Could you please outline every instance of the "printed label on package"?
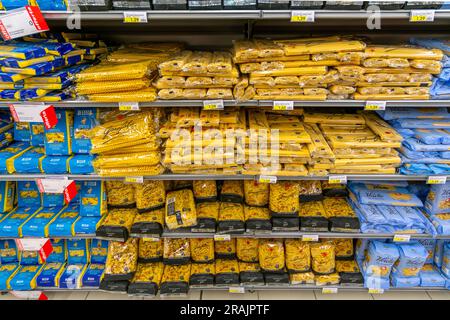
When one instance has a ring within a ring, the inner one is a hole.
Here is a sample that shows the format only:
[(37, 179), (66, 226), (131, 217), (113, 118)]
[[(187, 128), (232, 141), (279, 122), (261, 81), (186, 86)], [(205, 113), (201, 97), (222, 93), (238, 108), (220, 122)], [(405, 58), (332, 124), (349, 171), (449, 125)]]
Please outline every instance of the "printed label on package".
[(0, 17), (0, 32), (4, 40), (9, 40), (22, 37), (33, 34), (50, 30), (38, 6), (26, 6), (21, 8), (9, 11), (5, 14)]
[(315, 22), (315, 11), (308, 10), (304, 10), (300, 11), (301, 10), (296, 10), (291, 12), (291, 22)]

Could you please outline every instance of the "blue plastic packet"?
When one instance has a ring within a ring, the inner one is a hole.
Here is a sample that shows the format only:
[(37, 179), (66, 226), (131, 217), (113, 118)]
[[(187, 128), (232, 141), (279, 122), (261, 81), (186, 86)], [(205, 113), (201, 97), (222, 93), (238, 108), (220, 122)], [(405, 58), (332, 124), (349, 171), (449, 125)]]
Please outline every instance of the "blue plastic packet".
[(438, 267), (440, 268), (442, 265), (443, 253), (444, 249), (444, 245), (450, 241), (448, 240), (437, 240), (436, 244), (434, 260), (434, 264)]
[[(27, 44), (19, 42), (15, 42), (10, 44), (0, 44), (0, 57), (9, 57), (23, 59), (30, 59), (42, 57), (47, 55), (47, 51), (44, 47), (36, 46), (32, 44)], [(4, 5), (5, 0), (2, 0)], [(17, 2), (16, 0), (13, 1)]]
[(22, 237), (22, 228), (25, 223), (42, 209), (38, 207), (18, 207), (8, 214), (0, 223), (0, 236), (10, 238), (18, 238)]
[(69, 159), (69, 172), (72, 174), (90, 174), (95, 172), (92, 161), (96, 158), (95, 157), (94, 155), (86, 154), (78, 154), (76, 155), (75, 155)]
[(446, 145), (450, 144), (450, 135), (446, 130), (442, 129), (416, 129), (414, 137), (420, 141), (425, 144), (437, 145), (438, 144), (444, 144)]
[(434, 239), (419, 239), (418, 242), (422, 244), (425, 248), (426, 249), (428, 254), (427, 257), (425, 264), (432, 264), (433, 262), (434, 255), (436, 244), (436, 240)]
[(418, 287), (420, 284), (420, 278), (419, 276), (409, 277), (403, 277), (399, 276), (396, 274), (391, 274), (391, 283), (393, 287), (398, 288), (405, 288)]
[(383, 278), (388, 278), (392, 267), (399, 257), (399, 252), (397, 246), (394, 244), (390, 244), (378, 241), (372, 241), (369, 245), (365, 259), (363, 263), (364, 276), (375, 276)]
[(373, 276), (365, 276), (364, 279), (364, 286), (365, 288), (374, 289), (383, 289), (385, 290), (390, 288), (390, 282), (389, 277), (385, 277)]
[(443, 184), (436, 184), (431, 186), (430, 191), (425, 202), (425, 210), (430, 214), (446, 213), (450, 213), (450, 181)]
[(431, 170), (433, 174), (446, 174), (450, 173), (450, 165), (448, 164), (430, 164), (429, 167)]
[(425, 263), (428, 256), (428, 252), (422, 244), (418, 242), (414, 243), (398, 244), (399, 254), (399, 258), (394, 265), (392, 275), (394, 275), (402, 278), (407, 277), (417, 277), (422, 267)]
[(49, 61), (51, 62), (43, 62), (23, 68), (1, 67), (1, 71), (5, 73), (12, 73), (23, 74), (33, 76), (38, 76), (43, 75), (54, 70), (54, 61)]
[(37, 185), (35, 181), (18, 181), (18, 207), (40, 207), (42, 204), (42, 196)]
[(417, 208), (413, 207), (394, 207), (395, 210), (402, 216), (405, 221), (406, 224), (410, 226), (419, 225), (423, 225), (423, 216), (422, 214)]
[(423, 159), (436, 158), (440, 158), (440, 153), (438, 152), (430, 152), (414, 151), (410, 150), (407, 146), (403, 145), (400, 149), (400, 151), (406, 158), (418, 160)]
[(68, 259), (68, 264), (86, 264), (90, 262), (90, 254), (89, 239), (67, 239)]
[(15, 240), (0, 240), (0, 264), (2, 265), (6, 264), (17, 263), (19, 262), (18, 257), (18, 250), (16, 245)]
[(445, 285), (445, 279), (433, 264), (425, 264), (422, 268), (419, 274), (420, 280), (420, 286), (425, 287), (444, 287)]
[(20, 267), (19, 265), (15, 263), (16, 264), (10, 264), (0, 265), (0, 290), (3, 291), (9, 290), (7, 284), (9, 279), (13, 277)]
[(42, 197), (43, 201), (43, 207), (47, 208), (54, 207), (61, 207), (61, 208), (65, 206), (65, 202), (63, 193), (43, 193)]
[(439, 78), (434, 78), (432, 82), (432, 85), (430, 89), (430, 95), (432, 99), (436, 99), (445, 100), (450, 99), (450, 89), (449, 80), (442, 80)]
[(81, 279), (87, 268), (87, 264), (74, 264), (72, 265), (68, 264), (65, 269), (60, 279), (59, 288), (64, 289), (77, 289), (81, 287)]
[(410, 139), (406, 139), (401, 143), (409, 149), (413, 151), (427, 152), (440, 151), (448, 151), (449, 147), (448, 145), (437, 144), (435, 145), (425, 144), (418, 140), (413, 138), (408, 138)]
[(27, 266), (21, 266), (16, 272), (9, 280), (7, 286), (9, 290), (25, 291), (34, 290), (36, 287), (36, 278), (43, 266), (41, 265), (31, 265)]
[(65, 262), (67, 258), (66, 241), (65, 239), (51, 239), (51, 241), (53, 249), (52, 253), (48, 256), (46, 261), (47, 263), (58, 262), (63, 263)]
[(365, 257), (368, 246), (370, 242), (369, 239), (357, 239), (356, 241), (355, 252), (355, 256), (356, 260), (361, 261), (363, 261)]
[(55, 262), (53, 263), (46, 263), (40, 272), (36, 279), (36, 286), (39, 288), (55, 288), (59, 287), (59, 280), (65, 268), (65, 263)]
[(444, 244), (443, 249), (443, 254), (441, 270), (444, 275), (448, 278), (450, 278), (450, 243), (448, 242)]
[[(35, 47), (45, 49), (46, 53), (57, 56), (61, 56), (65, 55), (74, 50), (75, 50), (75, 46), (71, 43), (67, 42), (58, 42), (50, 41), (43, 39), (38, 39), (34, 38), (33, 42), (17, 42), (13, 44), (19, 47)], [(30, 40), (33, 38), (28, 38), (26, 39)]]
[(435, 228), (438, 234), (443, 235), (450, 235), (450, 214), (448, 213), (446, 214), (439, 214), (431, 215), (430, 218), (431, 222)]
[(42, 161), (42, 169), (43, 173), (50, 174), (61, 174), (68, 173), (69, 166), (69, 162), (71, 158), (71, 156), (46, 156)]
[(49, 129), (45, 129), (45, 136), (44, 140), (45, 150), (47, 155), (72, 155), (71, 143), (71, 139), (73, 126), (73, 111), (69, 110), (57, 110), (56, 114), (58, 122), (53, 128)]
[(44, 264), (44, 260), (43, 262), (38, 251), (20, 251), (19, 256), (20, 256), (19, 260), (21, 265), (40, 265)]
[(57, 102), (73, 98), (75, 97), (74, 94), (71, 93), (67, 91), (53, 91), (51, 92), (50, 92), (44, 96), (36, 99), (34, 99), (34, 101), (45, 102)]
[(30, 123), (26, 122), (15, 122), (14, 125), (14, 140), (17, 141), (27, 142), (31, 141)]
[(30, 135), (31, 145), (37, 147), (43, 147), (44, 145), (44, 127), (43, 123), (36, 123), (32, 122), (34, 123), (29, 123), (30, 127)]
[[(5, 213), (10, 212), (14, 207), (14, 202), (16, 198), (16, 182), (14, 181), (1, 181), (0, 184), (0, 213)], [(1, 214), (0, 215), (0, 221), (1, 219)]]
[(105, 266), (104, 264), (90, 264), (83, 276), (82, 281), (82, 288), (98, 288), (100, 285), (100, 283), (103, 278)]
[(413, 183), (408, 186), (408, 190), (412, 193), (417, 195), (420, 199), (423, 203), (424, 202), (428, 194), (430, 188), (428, 184), (418, 183)]
[(106, 189), (103, 181), (84, 181), (81, 188), (80, 193), (80, 216), (85, 217), (99, 217), (107, 212)]
[(382, 205), (399, 206), (403, 206), (422, 207), (423, 205), (422, 201), (418, 197), (413, 194), (386, 190), (370, 190), (366, 191), (360, 191), (358, 198), (359, 202), (363, 204)]
[(27, 151), (20, 156), (14, 159), (13, 164), (14, 171), (21, 174), (30, 173), (42, 173), (42, 161), (45, 157), (45, 152), (43, 147), (34, 147)]
[(41, 63), (53, 61), (56, 57), (51, 55), (47, 55), (39, 58), (29, 59), (27, 60), (15, 58), (4, 58), (0, 59), (0, 66), (4, 67), (17, 68), (27, 68), (27, 67)]
[(66, 207), (56, 219), (50, 224), (49, 229), (49, 237), (70, 237), (75, 235), (74, 228), (74, 224), (79, 217), (79, 209), (78, 205), (71, 205)]
[(398, 213), (393, 206), (377, 206), (378, 211), (381, 213), (384, 218), (385, 221), (388, 221), (389, 224), (394, 225), (402, 226), (403, 227), (407, 225), (406, 222), (402, 216)]
[(20, 74), (14, 73), (10, 73), (0, 72), (0, 78), (1, 82), (8, 83), (14, 83), (19, 82), (23, 80), (31, 77), (31, 75)]
[(105, 264), (108, 252), (108, 241), (96, 239), (92, 239), (91, 244), (91, 260), (90, 262), (94, 264)]
[(87, 131), (98, 125), (99, 123), (98, 119), (99, 115), (97, 108), (84, 108), (80, 109), (77, 109), (74, 116), (74, 126), (72, 144), (72, 149), (74, 153), (79, 153), (88, 154), (92, 148), (91, 141), (87, 135)]
[(450, 114), (447, 109), (448, 108), (443, 107), (431, 108), (400, 108), (392, 107), (387, 109), (383, 111), (376, 111), (383, 119), (388, 121), (390, 120), (410, 118), (421, 119), (441, 119), (450, 118)]
[(391, 123), (402, 128), (409, 129), (443, 129), (450, 128), (450, 124), (448, 120), (446, 119), (439, 120), (421, 119), (396, 119), (398, 120), (393, 120)]
[(48, 230), (49, 226), (57, 217), (62, 210), (62, 207), (52, 207), (48, 208), (43, 208), (40, 212), (36, 214), (23, 225), (22, 229), (22, 233), (24, 237), (37, 237), (48, 238), (49, 234)]
[[(444, 39), (423, 38), (410, 38), (410, 43), (430, 49), (434, 49), (435, 48), (439, 49), (443, 51), (447, 54), (450, 52), (450, 45), (448, 44), (448, 40)], [(446, 5), (449, 1), (445, 1)]]
[(102, 219), (102, 217), (82, 217), (76, 221), (74, 227), (76, 236), (77, 235), (95, 235), (97, 229), (100, 225), (100, 223)]

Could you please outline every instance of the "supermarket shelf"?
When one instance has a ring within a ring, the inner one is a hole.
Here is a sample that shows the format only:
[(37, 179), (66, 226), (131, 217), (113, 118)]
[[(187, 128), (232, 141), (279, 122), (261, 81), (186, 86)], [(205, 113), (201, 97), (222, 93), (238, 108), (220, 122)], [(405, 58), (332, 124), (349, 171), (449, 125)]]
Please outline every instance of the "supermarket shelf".
[[(294, 101), (294, 106), (299, 107), (364, 107), (366, 102), (362, 100), (328, 100), (326, 101)], [(387, 107), (450, 107), (450, 100), (393, 100), (385, 102)], [(139, 103), (139, 107), (203, 107), (203, 100), (159, 100), (152, 102), (145, 102)], [(113, 107), (118, 107), (119, 103), (112, 103), (94, 102), (83, 100), (70, 100), (61, 102), (45, 103), (56, 107), (73, 108), (96, 107), (104, 108)], [(239, 106), (268, 107), (273, 106), (273, 100), (253, 100), (244, 102), (235, 100), (224, 100), (224, 106)], [(9, 104), (22, 105), (26, 105), (30, 103), (25, 101), (2, 101), (0, 104), (0, 108), (8, 107)]]
[[(260, 175), (244, 175), (240, 174), (232, 175), (195, 174), (194, 174), (165, 174), (161, 175), (149, 176), (142, 177), (146, 180), (257, 180)], [(13, 174), (11, 175), (0, 175), (0, 181), (25, 181), (37, 179), (67, 178), (71, 180), (124, 180), (125, 176), (119, 177), (103, 177), (94, 174), (84, 175), (80, 175), (64, 174), (60, 175), (42, 174)], [(425, 181), (430, 177), (423, 175), (402, 175), (398, 174), (390, 175), (381, 174), (377, 175), (363, 175), (341, 174), (338, 176), (346, 176), (348, 181)], [(330, 178), (327, 176), (278, 176), (276, 180), (321, 180), (326, 181)], [(447, 175), (447, 179), (450, 179), (450, 175)], [(436, 175), (440, 177), (444, 175)]]

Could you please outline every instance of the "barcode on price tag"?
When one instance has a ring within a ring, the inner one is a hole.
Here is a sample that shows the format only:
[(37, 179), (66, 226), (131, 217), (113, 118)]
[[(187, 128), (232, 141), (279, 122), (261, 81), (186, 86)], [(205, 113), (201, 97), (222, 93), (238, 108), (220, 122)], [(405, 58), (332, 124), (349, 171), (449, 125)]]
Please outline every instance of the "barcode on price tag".
[(386, 108), (386, 101), (366, 101), (365, 105), (364, 110), (372, 111), (381, 110), (385, 110)]
[(229, 289), (229, 293), (239, 293), (241, 294), (245, 293), (245, 287), (230, 287)]
[(119, 102), (119, 110), (124, 111), (138, 111), (140, 110), (139, 103), (137, 102)]
[(125, 11), (123, 12), (124, 16), (123, 21), (125, 23), (147, 23), (148, 21), (147, 11)]
[(328, 181), (329, 184), (347, 184), (347, 176), (339, 175), (330, 175)]
[(144, 178), (141, 176), (137, 176), (135, 177), (125, 177), (125, 183), (142, 183), (144, 182)]
[(273, 110), (285, 111), (294, 110), (294, 102), (292, 101), (273, 101)]
[(258, 179), (258, 182), (261, 183), (276, 183), (277, 181), (277, 177), (275, 176), (264, 175), (260, 175)]
[(411, 10), (409, 22), (433, 22), (434, 20), (435, 14), (435, 10)]
[(427, 184), (445, 184), (447, 180), (447, 177), (445, 176), (429, 176), (427, 180)]
[(368, 291), (368, 293), (373, 294), (382, 294), (384, 293), (384, 289), (378, 288), (369, 288)]
[(398, 234), (394, 235), (393, 241), (396, 242), (410, 242), (411, 236), (412, 235), (402, 234)]
[(26, 6), (21, 8), (14, 10), (9, 11), (5, 14), (0, 17), (0, 32), (4, 40), (9, 40), (49, 30), (49, 28), (38, 6)]
[(206, 100), (208, 101), (203, 101), (203, 109), (206, 110), (224, 110), (224, 105), (223, 100)]
[(229, 241), (231, 240), (231, 236), (228, 234), (219, 235), (221, 234), (215, 234), (214, 236), (214, 240), (217, 241)]
[(291, 12), (291, 22), (314, 22), (315, 20), (315, 11), (308, 10), (298, 11), (300, 10), (296, 10)]
[(302, 241), (315, 242), (317, 242), (319, 239), (319, 235), (302, 235)]
[(322, 289), (322, 293), (325, 294), (334, 294), (338, 293), (338, 288), (334, 287), (326, 287)]

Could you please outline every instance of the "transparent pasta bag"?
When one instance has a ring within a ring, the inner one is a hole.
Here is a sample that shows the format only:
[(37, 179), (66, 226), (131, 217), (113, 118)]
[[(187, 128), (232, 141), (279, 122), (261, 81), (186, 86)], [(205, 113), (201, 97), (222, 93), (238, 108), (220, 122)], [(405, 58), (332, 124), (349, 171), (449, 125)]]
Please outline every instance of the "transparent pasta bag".
[(253, 207), (245, 205), (244, 207), (244, 211), (246, 227), (247, 231), (262, 232), (270, 232), (272, 229), (272, 224), (270, 218), (271, 218), (269, 209), (265, 207)]
[(243, 185), (242, 181), (228, 180), (227, 180), (222, 183), (220, 194), (222, 203), (223, 202), (227, 202), (242, 203), (244, 198), (244, 194)]
[(106, 181), (107, 201), (108, 207), (113, 208), (130, 208), (135, 207), (136, 203), (135, 198), (135, 188), (134, 184), (127, 184), (123, 182), (119, 181)]
[(245, 230), (245, 217), (243, 205), (239, 203), (227, 202), (223, 202), (220, 204), (219, 215), (219, 220), (217, 228), (217, 232), (224, 233), (243, 233)]
[(190, 275), (189, 282), (190, 287), (197, 287), (214, 286), (215, 270), (215, 262), (208, 263), (191, 263), (191, 271)]
[(165, 265), (159, 293), (161, 297), (172, 296), (186, 296), (189, 290), (189, 281), (191, 265), (189, 264), (182, 265)]
[(311, 180), (312, 181), (304, 180), (306, 181), (301, 181), (299, 184), (300, 190), (300, 194), (299, 198), (301, 203), (307, 202), (310, 201), (318, 201), (323, 199), (321, 184), (321, 181)]
[(207, 202), (215, 202), (217, 199), (217, 190), (216, 181), (214, 180), (200, 180), (196, 181), (193, 181), (193, 190), (196, 203)]
[(127, 292), (129, 295), (150, 296), (155, 296), (160, 286), (164, 269), (164, 265), (160, 262), (154, 263), (138, 263), (137, 269), (135, 274), (131, 282), (128, 287)]
[(353, 259), (354, 255), (354, 246), (353, 239), (335, 239), (333, 240), (335, 247), (335, 254), (336, 260), (344, 260)]
[(242, 285), (264, 285), (265, 283), (264, 276), (261, 270), (259, 263), (256, 263), (239, 261), (239, 268), (240, 274), (239, 272), (240, 281)]
[(191, 228), (192, 232), (216, 232), (216, 225), (219, 217), (219, 213), (220, 203), (218, 202), (203, 202), (201, 203), (197, 203), (196, 207), (197, 215), (197, 225)]
[(250, 206), (266, 206), (269, 202), (269, 184), (265, 183), (260, 183), (257, 181), (248, 180), (244, 180), (244, 189), (245, 203)]
[(111, 238), (126, 241), (131, 233), (131, 229), (134, 220), (137, 214), (138, 214), (136, 209), (127, 209), (123, 208), (121, 209), (110, 209), (106, 216), (101, 222), (96, 232), (96, 237)]
[(259, 257), (258, 254), (259, 239), (243, 238), (238, 238), (236, 241), (236, 245), (237, 257), (239, 261), (248, 262), (258, 262)]
[(165, 203), (165, 199), (166, 193), (163, 181), (146, 181), (142, 184), (136, 184), (135, 188), (136, 200), (136, 206), (139, 213), (147, 212), (159, 209), (164, 207)]
[(215, 257), (214, 254), (214, 239), (207, 238), (199, 239), (201, 238), (190, 239), (191, 254), (191, 258), (193, 262), (200, 263), (209, 263), (213, 262)]
[(166, 224), (169, 229), (176, 229), (195, 226), (197, 223), (197, 217), (193, 193), (192, 190), (186, 189), (176, 191), (168, 192), (166, 199), (166, 209), (165, 220)]
[(270, 193), (269, 208), (271, 211), (272, 217), (297, 217), (299, 209), (300, 204), (299, 200), (300, 192), (300, 187), (297, 182), (287, 181), (282, 181), (274, 184), (270, 184)]
[(130, 280), (132, 279), (137, 267), (138, 253), (138, 239), (132, 238), (124, 242), (110, 241), (109, 243), (107, 259), (105, 267), (104, 280), (113, 281), (119, 281)]
[(131, 228), (131, 236), (146, 236), (150, 238), (157, 237), (161, 235), (163, 231), (165, 211), (164, 207), (159, 209), (155, 210), (137, 214), (134, 219), (133, 224)]
[(288, 271), (292, 273), (305, 272), (310, 271), (311, 263), (311, 258), (310, 247), (309, 243), (296, 239), (285, 239), (286, 262), (286, 266)]
[(155, 241), (149, 239), (141, 238), (139, 240), (138, 263), (145, 263), (158, 262), (162, 261), (163, 255), (163, 240), (161, 239)]
[(231, 260), (217, 259), (215, 262), (215, 266), (216, 276), (215, 281), (217, 286), (228, 286), (239, 285), (239, 265), (237, 260), (229, 259)]
[(187, 264), (190, 262), (191, 254), (190, 247), (190, 243), (189, 239), (179, 239), (165, 238), (163, 245), (163, 260), (164, 264), (169, 265), (178, 265)]
[(320, 242), (311, 244), (311, 266), (313, 271), (317, 274), (330, 274), (335, 272), (335, 246), (330, 242)]
[(218, 259), (236, 259), (236, 238), (231, 238), (231, 240), (227, 241), (215, 241), (214, 245), (215, 257)]
[(268, 272), (283, 272), (285, 267), (285, 254), (283, 242), (282, 240), (272, 239), (261, 239), (259, 243), (259, 249), (258, 247), (259, 257), (259, 262), (262, 270)]

